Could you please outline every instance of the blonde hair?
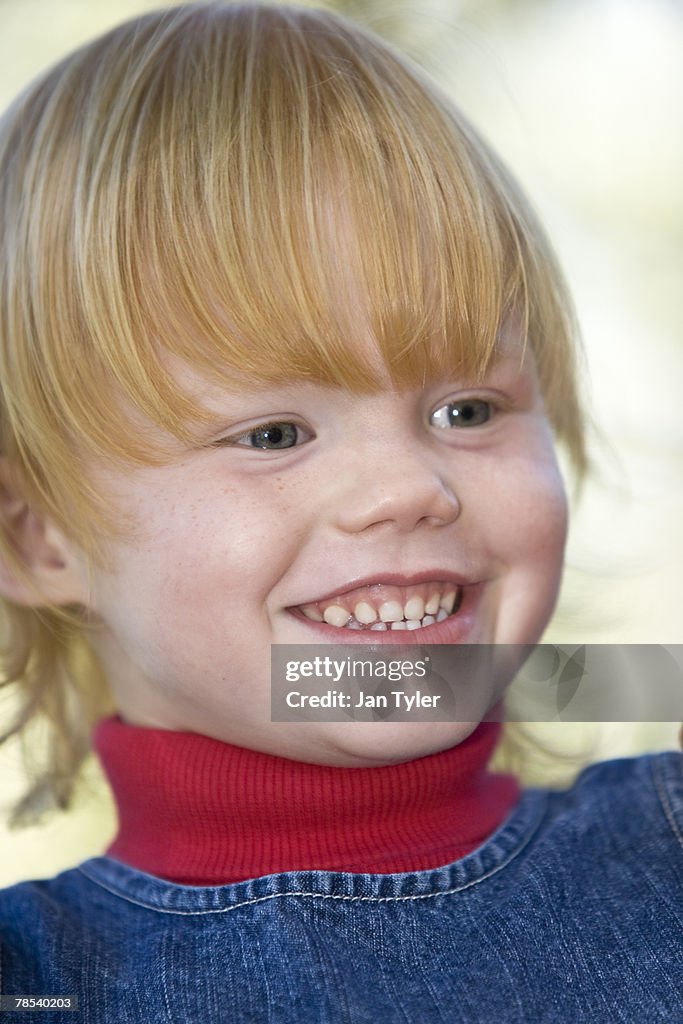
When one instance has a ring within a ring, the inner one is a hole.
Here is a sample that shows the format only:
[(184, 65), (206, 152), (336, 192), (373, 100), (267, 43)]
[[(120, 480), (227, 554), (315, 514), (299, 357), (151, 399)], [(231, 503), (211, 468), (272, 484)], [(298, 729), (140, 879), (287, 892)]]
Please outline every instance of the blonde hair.
[[(494, 354), (501, 326), (512, 319), (534, 354), (549, 420), (580, 475), (586, 462), (577, 386), (575, 329), (564, 283), (542, 231), (513, 179), (455, 106), (418, 69), (383, 42), (332, 12), (272, 5), (196, 3), (149, 14), (122, 25), (65, 58), (17, 99), (0, 122), (0, 445), (27, 501), (63, 527), (94, 560), (101, 557), (97, 539), (121, 530), (83, 469), (87, 458), (143, 464), (165, 458), (127, 411), (132, 409), (184, 441), (205, 413), (170, 377), (165, 352), (177, 356), (221, 384), (307, 380), (369, 392), (381, 385), (364, 352), (370, 335), (395, 386), (402, 387), (448, 374), (481, 375)], [(106, 685), (83, 637), (77, 609), (20, 608), (5, 600), (5, 681), (17, 683), (23, 702), (8, 737), (41, 713), (50, 723), (49, 765), (14, 816), (24, 818), (48, 790), (66, 807), (74, 778), (89, 749), (90, 726), (106, 706)], [(23, 572), (5, 529), (0, 536), (4, 559)]]

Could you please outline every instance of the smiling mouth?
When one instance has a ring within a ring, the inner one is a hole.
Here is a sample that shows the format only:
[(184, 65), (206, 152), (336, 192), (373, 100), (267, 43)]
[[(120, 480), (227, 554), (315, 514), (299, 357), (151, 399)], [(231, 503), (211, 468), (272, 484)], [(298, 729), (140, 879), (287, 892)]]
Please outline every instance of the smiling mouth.
[(303, 604), (294, 609), (310, 621), (321, 623), (344, 630), (369, 631), (386, 631), (415, 630), (443, 621), (456, 614), (462, 602), (463, 588), (449, 581), (438, 580), (404, 587), (382, 584), (367, 586), (322, 601)]

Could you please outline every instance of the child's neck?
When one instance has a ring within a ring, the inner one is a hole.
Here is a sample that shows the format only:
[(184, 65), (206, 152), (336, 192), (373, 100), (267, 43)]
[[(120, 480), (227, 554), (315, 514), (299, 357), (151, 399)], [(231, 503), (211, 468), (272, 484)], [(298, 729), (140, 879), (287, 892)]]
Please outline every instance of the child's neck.
[(504, 820), (520, 794), (513, 776), (491, 774), (486, 768), (501, 731), (500, 723), (482, 723), (465, 742), (446, 751), (398, 765), (373, 768), (338, 768), (297, 762), (238, 747), (196, 734), (134, 727), (112, 717), (97, 724), (94, 744), (111, 784), (118, 807), (120, 828), (107, 854), (141, 870), (184, 885), (218, 885), (278, 872), (311, 869), (368, 873), (392, 873), (434, 868), (462, 857), (480, 845)]

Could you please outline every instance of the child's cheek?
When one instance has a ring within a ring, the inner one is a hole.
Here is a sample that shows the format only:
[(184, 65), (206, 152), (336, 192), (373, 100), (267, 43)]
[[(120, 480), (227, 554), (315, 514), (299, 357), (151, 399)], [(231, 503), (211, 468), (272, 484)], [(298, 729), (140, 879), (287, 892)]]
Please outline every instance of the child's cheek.
[(509, 485), (501, 496), (498, 512), (496, 536), (487, 538), (500, 566), (497, 600), (495, 638), (497, 643), (535, 643), (539, 641), (552, 615), (557, 599), (561, 579), (568, 524), (568, 506), (563, 480), (553, 455), (546, 459), (519, 463), (508, 479)]

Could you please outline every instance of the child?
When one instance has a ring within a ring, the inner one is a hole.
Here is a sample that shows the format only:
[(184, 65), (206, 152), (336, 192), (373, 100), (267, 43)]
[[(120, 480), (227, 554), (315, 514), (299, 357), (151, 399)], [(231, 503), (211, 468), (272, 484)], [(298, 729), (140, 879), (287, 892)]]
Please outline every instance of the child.
[(416, 644), (535, 644), (557, 599), (566, 528), (566, 503), (551, 436), (568, 448), (580, 476), (585, 463), (569, 303), (544, 237), (509, 175), (453, 105), (387, 45), (329, 12), (271, 6), (195, 4), (141, 17), (72, 54), (17, 100), (2, 123), (2, 580), (7, 622), (6, 676), (23, 696), (15, 732), (40, 713), (51, 723), (53, 769), (20, 809), (25, 814), (50, 789), (64, 805), (87, 746), (91, 718), (104, 715), (103, 679), (118, 714), (102, 718), (93, 737), (117, 801), (120, 829), (109, 852), (51, 880), (18, 884), (0, 894), (3, 996), (26, 996), (24, 1019), (99, 1022), (195, 1021), (410, 1022), (672, 1021), (683, 1017), (681, 965), (683, 778), (676, 753), (611, 762), (586, 770), (569, 792), (521, 791), (513, 777), (486, 769), (501, 726), (480, 718), (501, 696), (495, 675), (483, 683), (477, 721), (271, 721), (270, 660), (272, 644), (361, 644), (375, 651), (408, 635)]

